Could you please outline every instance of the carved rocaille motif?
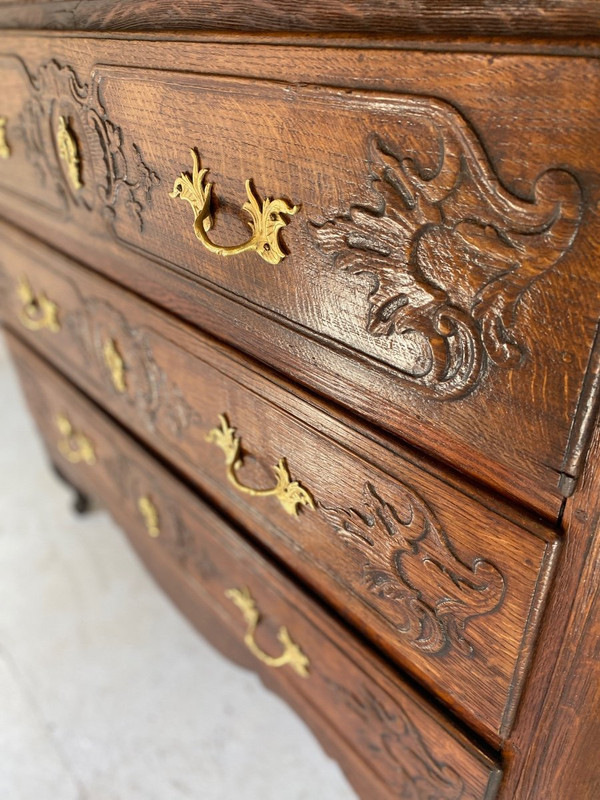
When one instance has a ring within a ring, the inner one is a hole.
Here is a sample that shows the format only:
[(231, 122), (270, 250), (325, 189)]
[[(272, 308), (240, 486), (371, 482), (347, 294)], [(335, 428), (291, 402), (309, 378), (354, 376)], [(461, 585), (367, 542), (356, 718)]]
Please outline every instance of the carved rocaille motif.
[(515, 330), (520, 302), (536, 280), (556, 265), (571, 247), (581, 220), (581, 190), (574, 176), (562, 169), (549, 169), (539, 176), (525, 199), (508, 192), (499, 181), (475, 133), (461, 115), (445, 103), (423, 98), (404, 98), (397, 132), (392, 139), (372, 133), (366, 146), (376, 204), (371, 206), (356, 204), (328, 220), (312, 222), (312, 231), (323, 252), (332, 254), (338, 267), (352, 274), (369, 276), (372, 280), (366, 331), (377, 338), (419, 334), (427, 341), (430, 357), (417, 373), (405, 375), (415, 386), (439, 399), (461, 397), (477, 385), (490, 362), (505, 368), (514, 368), (526, 357), (526, 344)]
[[(32, 96), (25, 104), (18, 122), (19, 129), (30, 159), (35, 166), (43, 184), (52, 184), (68, 208), (70, 204), (91, 209), (98, 198), (110, 223), (120, 207), (133, 217), (141, 230), (143, 226), (143, 209), (150, 201), (152, 190), (159, 181), (158, 175), (144, 161), (136, 144), (127, 142), (120, 128), (109, 120), (101, 96), (101, 78), (95, 76), (90, 84), (82, 84), (73, 70), (52, 60), (42, 66), (35, 75), (30, 76)], [(61, 119), (69, 119), (69, 131), (73, 144), (78, 146), (78, 184), (80, 177), (82, 186), (73, 184), (73, 172), (61, 166), (60, 154), (57, 150), (56, 131)]]
[(370, 591), (389, 601), (393, 608), (396, 628), (415, 648), (430, 654), (440, 654), (455, 646), (469, 658), (474, 654), (473, 646), (465, 636), (465, 628), (471, 618), (496, 611), (502, 601), (505, 589), (505, 580), (497, 568), (483, 559), (475, 559), (470, 566), (456, 556), (433, 512), (417, 494), (400, 483), (394, 491), (394, 504), (387, 502), (371, 482), (364, 485), (364, 505), (360, 510), (319, 506), (322, 512), (343, 540), (363, 556), (363, 577)]
[(156, 362), (147, 334), (142, 330), (131, 326), (122, 314), (103, 300), (82, 300), (80, 308), (66, 317), (65, 325), (71, 329), (87, 357), (96, 363), (103, 376), (103, 384), (114, 386), (114, 376), (105, 354), (106, 341), (119, 343), (119, 355), (127, 369), (127, 379), (118, 395), (135, 407), (137, 415), (143, 420), (148, 430), (155, 434), (166, 428), (169, 433), (169, 440), (182, 438), (194, 418), (194, 411), (183, 395), (179, 387), (171, 381), (166, 373)]
[(329, 678), (323, 677), (333, 692), (355, 716), (361, 720), (360, 735), (369, 751), (392, 761), (398, 773), (398, 785), (394, 788), (400, 791), (399, 797), (408, 800), (458, 800), (464, 796), (464, 784), (462, 778), (449, 764), (439, 761), (428, 748), (419, 732), (418, 726), (413, 723), (406, 712), (396, 704), (393, 711), (389, 710), (367, 686), (361, 686), (352, 691)]

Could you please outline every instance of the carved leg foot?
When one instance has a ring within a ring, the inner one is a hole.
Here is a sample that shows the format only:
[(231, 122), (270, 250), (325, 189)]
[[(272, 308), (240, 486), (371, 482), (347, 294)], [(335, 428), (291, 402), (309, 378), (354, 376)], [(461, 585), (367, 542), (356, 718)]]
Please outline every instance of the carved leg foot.
[(65, 475), (60, 468), (54, 462), (52, 466), (55, 473), (64, 483), (72, 489), (74, 496), (72, 506), (75, 513), (80, 514), (84, 514), (93, 509), (93, 501), (89, 496), (81, 492)]

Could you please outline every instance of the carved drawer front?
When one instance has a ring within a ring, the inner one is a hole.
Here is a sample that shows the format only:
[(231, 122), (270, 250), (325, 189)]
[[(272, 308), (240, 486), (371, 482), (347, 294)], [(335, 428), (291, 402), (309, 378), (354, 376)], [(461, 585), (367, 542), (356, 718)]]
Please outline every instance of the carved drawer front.
[[(52, 460), (74, 485), (105, 503), (161, 583), (197, 624), (228, 652), (262, 673), (267, 682), (307, 715), (308, 720), (325, 731), (351, 777), (367, 764), (370, 785), (360, 787), (365, 797), (396, 797), (472, 799), (493, 797), (500, 775), (498, 768), (411, 691), (395, 673), (278, 572), (194, 494), (180, 484), (78, 392), (17, 341), (10, 340), (26, 396), (41, 429)], [(95, 452), (92, 464), (64, 456), (79, 451), (83, 438)], [(64, 418), (69, 420), (68, 440), (65, 446)]]
[[(171, 463), (272, 550), (334, 607), (495, 744), (510, 730), (556, 551), (556, 539), (545, 527), (417, 458), (230, 350), (35, 241), (6, 228), (5, 321), (139, 437)], [(47, 317), (52, 303), (54, 326), (34, 324)]]
[[(558, 517), (563, 496), (571, 491), (585, 453), (595, 395), (596, 361), (590, 358), (600, 315), (597, 262), (600, 145), (596, 91), (575, 96), (573, 85), (597, 86), (600, 66), (592, 59), (486, 55), (337, 50), (332, 60), (325, 49), (252, 47), (177, 43), (177, 62), (186, 72), (173, 71), (172, 48), (140, 42), (78, 41), (78, 47), (54, 40), (5, 37), (5, 48), (21, 52), (28, 68), (31, 117), (25, 127), (29, 160), (18, 162), (40, 174), (17, 182), (0, 199), (5, 213), (122, 282), (453, 465), (552, 518)], [(58, 196), (66, 205), (60, 222), (40, 206)], [(379, 90), (319, 85), (353, 83), (355, 74)], [(204, 67), (212, 73), (240, 71), (240, 77), (201, 74)]]

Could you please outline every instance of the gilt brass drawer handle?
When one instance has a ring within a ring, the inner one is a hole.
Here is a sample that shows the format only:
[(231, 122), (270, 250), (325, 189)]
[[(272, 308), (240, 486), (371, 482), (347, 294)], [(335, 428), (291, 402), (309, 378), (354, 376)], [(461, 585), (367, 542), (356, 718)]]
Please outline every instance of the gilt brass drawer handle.
[(0, 117), (0, 159), (7, 159), (10, 157), (11, 151), (6, 139), (6, 131), (7, 117)]
[(103, 357), (110, 374), (113, 386), (118, 393), (125, 393), (126, 389), (125, 368), (124, 360), (120, 354), (114, 339), (108, 337), (103, 346)]
[(81, 432), (75, 431), (69, 419), (66, 415), (61, 413), (56, 416), (56, 424), (62, 437), (58, 443), (59, 452), (70, 462), (74, 464), (81, 463), (92, 465), (96, 464), (96, 457), (93, 444), (89, 438)]
[(72, 187), (76, 191), (82, 188), (79, 151), (77, 143), (72, 133), (69, 128), (67, 120), (64, 116), (60, 116), (56, 133), (56, 139), (59, 157), (65, 162), (68, 176)]
[(248, 199), (241, 208), (251, 216), (248, 224), (252, 232), (251, 237), (241, 245), (227, 247), (218, 245), (210, 241), (208, 233), (212, 226), (212, 218), (210, 213), (212, 184), (203, 182), (208, 169), (200, 169), (201, 164), (197, 153), (192, 149), (193, 167), (192, 179), (187, 173), (182, 173), (175, 181), (170, 197), (183, 199), (190, 203), (195, 216), (194, 231), (197, 238), (210, 252), (222, 256), (231, 256), (253, 250), (262, 258), (270, 264), (277, 264), (286, 257), (279, 240), (279, 231), (289, 223), (282, 215), (292, 216), (301, 208), (297, 205), (291, 206), (283, 199), (262, 199), (255, 193), (250, 180), (246, 180), (245, 185)]
[(36, 296), (26, 278), (23, 278), (19, 283), (17, 290), (18, 295), (22, 305), (19, 316), (21, 323), (28, 329), (32, 331), (38, 331), (43, 329), (47, 329), (53, 333), (60, 331), (60, 325), (57, 305), (52, 301), (42, 292)]
[(244, 587), (243, 589), (230, 589), (225, 592), (225, 596), (229, 599), (240, 609), (247, 625), (247, 629), (244, 639), (245, 645), (258, 660), (270, 667), (277, 668), (289, 665), (299, 676), (307, 678), (309, 674), (310, 661), (297, 644), (293, 642), (285, 625), (280, 627), (277, 636), (284, 649), (282, 654), (276, 658), (263, 652), (256, 642), (254, 637), (257, 626), (260, 620), (260, 613), (248, 588)]
[(235, 471), (243, 465), (243, 457), (241, 453), (241, 439), (235, 435), (235, 428), (230, 427), (227, 418), (224, 414), (219, 414), (220, 427), (211, 429), (206, 437), (206, 441), (215, 444), (222, 449), (225, 455), (226, 473), (229, 480), (240, 492), (257, 497), (275, 496), (289, 515), (298, 515), (297, 507), (304, 505), (314, 508), (314, 501), (310, 492), (291, 478), (285, 458), (281, 458), (274, 468), (276, 479), (275, 487), (268, 489), (257, 489), (245, 486), (238, 479)]
[(156, 507), (150, 498), (146, 494), (138, 499), (138, 509), (144, 521), (149, 536), (156, 539), (160, 534), (159, 514)]

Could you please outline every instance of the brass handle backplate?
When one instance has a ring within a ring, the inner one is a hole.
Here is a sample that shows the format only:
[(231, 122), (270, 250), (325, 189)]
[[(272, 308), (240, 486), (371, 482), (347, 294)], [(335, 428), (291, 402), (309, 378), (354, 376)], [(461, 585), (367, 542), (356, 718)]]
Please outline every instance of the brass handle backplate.
[(96, 464), (96, 457), (94, 447), (90, 439), (81, 432), (76, 431), (73, 427), (69, 419), (65, 414), (61, 413), (56, 416), (56, 424), (61, 435), (58, 444), (59, 452), (70, 462), (74, 464), (81, 463), (92, 465)]
[(275, 496), (289, 515), (298, 515), (297, 507), (304, 505), (314, 508), (314, 501), (311, 493), (298, 482), (292, 480), (285, 458), (281, 458), (274, 468), (276, 479), (276, 484), (273, 488), (263, 489), (258, 489), (246, 486), (239, 481), (236, 472), (243, 464), (243, 457), (241, 453), (241, 439), (235, 435), (235, 428), (230, 427), (226, 415), (219, 414), (220, 427), (211, 429), (206, 437), (206, 441), (215, 444), (222, 449), (225, 455), (226, 473), (229, 480), (240, 492), (256, 497)]
[(76, 141), (68, 125), (68, 121), (64, 116), (60, 116), (56, 133), (56, 140), (59, 157), (65, 162), (68, 177), (72, 187), (76, 191), (82, 188), (79, 149)]
[(42, 292), (35, 295), (27, 279), (22, 278), (17, 288), (17, 292), (22, 305), (19, 315), (20, 320), (24, 327), (32, 331), (47, 329), (54, 334), (60, 330), (60, 325), (57, 305)]
[(286, 627), (281, 626), (276, 637), (283, 646), (283, 653), (277, 657), (270, 656), (259, 647), (254, 638), (256, 629), (260, 620), (260, 614), (248, 587), (241, 589), (234, 588), (226, 591), (225, 596), (229, 599), (240, 609), (247, 625), (247, 629), (244, 639), (244, 644), (256, 658), (269, 667), (277, 668), (289, 665), (300, 677), (308, 677), (310, 662), (308, 658), (297, 644), (293, 642)]
[(262, 199), (255, 193), (250, 180), (246, 180), (246, 191), (248, 199), (242, 207), (252, 218), (247, 222), (252, 232), (249, 239), (242, 244), (228, 247), (215, 244), (208, 238), (208, 232), (212, 226), (211, 206), (212, 184), (203, 182), (208, 169), (201, 169), (200, 160), (196, 152), (192, 149), (193, 173), (191, 179), (189, 174), (183, 173), (175, 180), (173, 190), (169, 196), (186, 200), (191, 206), (194, 213), (194, 232), (199, 241), (212, 253), (222, 256), (232, 256), (248, 251), (254, 251), (269, 264), (277, 264), (286, 257), (279, 240), (279, 231), (289, 223), (283, 215), (290, 216), (296, 214), (299, 209), (298, 205), (291, 206), (283, 199)]
[(2, 116), (0, 119), (0, 159), (8, 159), (11, 154), (10, 148), (7, 142), (6, 137), (6, 130), (7, 118)]
[(153, 538), (157, 538), (160, 534), (159, 514), (156, 507), (150, 498), (146, 494), (138, 499), (138, 509), (143, 518), (148, 534)]

